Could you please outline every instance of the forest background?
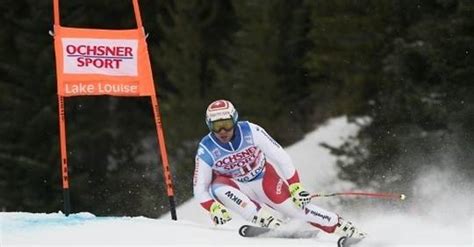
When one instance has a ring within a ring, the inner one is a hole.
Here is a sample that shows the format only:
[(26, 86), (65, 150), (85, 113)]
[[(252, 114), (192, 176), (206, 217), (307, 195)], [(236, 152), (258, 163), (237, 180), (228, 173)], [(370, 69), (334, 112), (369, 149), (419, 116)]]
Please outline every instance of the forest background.
[[(352, 119), (369, 116), (370, 124), (364, 126), (358, 137), (339, 148), (324, 145), (340, 158), (341, 178), (352, 181), (362, 188), (368, 187), (388, 191), (410, 191), (415, 176), (432, 167), (454, 170), (467, 177), (474, 176), (474, 58), (474, 2), (467, 0), (260, 0), (141, 0), (140, 3), (159, 100), (178, 205), (192, 196), (192, 180), (196, 147), (201, 137), (208, 133), (204, 120), (205, 107), (215, 99), (226, 98), (234, 103), (242, 120), (248, 120), (263, 126), (277, 141), (286, 146), (297, 141), (330, 117), (345, 115)], [(0, 206), (2, 211), (56, 212), (62, 209), (55, 67), (53, 39), (47, 32), (53, 29), (52, 0), (4, 0), (0, 6)], [(74, 213), (85, 211), (100, 215), (142, 215), (155, 218), (168, 210), (152, 112), (149, 98), (102, 97), (68, 97), (65, 102), (72, 205)], [(60, 4), (62, 26), (121, 29), (135, 28), (132, 4), (129, 0), (62, 0)]]

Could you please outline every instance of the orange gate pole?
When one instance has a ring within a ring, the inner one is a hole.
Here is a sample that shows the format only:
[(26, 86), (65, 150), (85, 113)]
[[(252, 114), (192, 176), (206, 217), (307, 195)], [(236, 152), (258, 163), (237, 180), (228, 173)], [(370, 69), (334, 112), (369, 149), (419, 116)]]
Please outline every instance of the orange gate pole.
[[(171, 217), (173, 220), (177, 220), (176, 207), (174, 197), (174, 192), (173, 187), (172, 176), (170, 171), (169, 164), (166, 147), (161, 118), (158, 101), (156, 94), (154, 94), (150, 96), (151, 98), (151, 102), (153, 110), (156, 129), (158, 141), (159, 149), (161, 157), (162, 162), (163, 174), (166, 185), (166, 189), (169, 200)], [(144, 33), (139, 7), (138, 0), (133, 0), (133, 6), (138, 29), (141, 29)]]
[[(58, 94), (58, 114), (60, 138), (59, 137), (60, 143), (60, 156), (61, 170), (62, 182), (64, 210), (64, 214), (67, 216), (70, 214), (71, 210), (70, 196), (69, 187), (68, 164), (67, 158), (66, 135), (65, 111), (64, 106), (64, 97)], [(58, 0), (53, 0), (54, 20), (54, 25), (60, 26), (59, 4)]]
[(63, 96), (58, 95), (58, 105), (59, 109), (58, 114), (59, 123), (60, 141), (60, 151), (61, 167), (62, 183), (63, 193), (64, 209), (64, 213), (67, 217), (69, 215), (71, 210), (70, 195), (69, 189), (68, 168), (67, 156), (66, 139), (66, 130), (65, 117), (64, 100)]
[(171, 216), (172, 220), (177, 220), (176, 209), (174, 197), (173, 185), (171, 173), (170, 171), (165, 142), (160, 114), (158, 101), (156, 95), (151, 96), (151, 98), (154, 115), (155, 123), (157, 134), (159, 144), (159, 148), (162, 160), (163, 174), (165, 180), (167, 193), (169, 199)]

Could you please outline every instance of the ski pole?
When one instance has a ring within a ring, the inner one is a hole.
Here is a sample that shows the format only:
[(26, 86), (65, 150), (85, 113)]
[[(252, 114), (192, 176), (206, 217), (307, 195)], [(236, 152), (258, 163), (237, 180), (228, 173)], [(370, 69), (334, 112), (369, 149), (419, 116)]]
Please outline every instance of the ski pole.
[(407, 199), (405, 194), (395, 193), (379, 193), (359, 192), (339, 192), (337, 193), (328, 193), (330, 194), (323, 193), (319, 193), (313, 194), (312, 193), (311, 198), (319, 197), (323, 197), (344, 196), (360, 196), (377, 198), (382, 199), (388, 199), (403, 200)]

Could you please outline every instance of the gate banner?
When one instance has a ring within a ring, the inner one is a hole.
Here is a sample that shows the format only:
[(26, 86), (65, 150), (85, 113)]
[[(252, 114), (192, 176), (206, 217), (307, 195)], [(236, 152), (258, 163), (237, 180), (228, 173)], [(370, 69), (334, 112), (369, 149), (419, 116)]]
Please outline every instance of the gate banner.
[(158, 148), (161, 155), (163, 170), (170, 206), (171, 219), (177, 220), (171, 171), (169, 165), (158, 101), (155, 90), (144, 29), (142, 23), (138, 0), (132, 0), (137, 27), (136, 29), (119, 30), (64, 27), (60, 26), (59, 0), (53, 0), (54, 26), (54, 43), (56, 62), (60, 148), (60, 155), (64, 208), (64, 212), (67, 217), (71, 212), (66, 137), (65, 97), (106, 95), (117, 96), (150, 96), (158, 139)]
[(150, 62), (143, 29), (117, 30), (87, 29), (63, 27), (54, 25), (57, 80), (57, 87), (59, 96), (109, 95), (116, 96), (150, 96), (155, 94)]

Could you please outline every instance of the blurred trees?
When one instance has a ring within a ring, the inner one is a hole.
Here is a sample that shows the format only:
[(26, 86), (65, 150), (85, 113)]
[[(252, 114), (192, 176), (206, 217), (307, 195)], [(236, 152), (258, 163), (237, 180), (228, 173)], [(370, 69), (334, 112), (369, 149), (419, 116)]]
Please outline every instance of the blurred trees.
[[(351, 157), (352, 162), (340, 162), (342, 178), (351, 180), (362, 186), (376, 186), (390, 188), (400, 185), (409, 186), (417, 171), (433, 165), (450, 166), (472, 176), (474, 133), (473, 46), (474, 4), (465, 0), (382, 0), (289, 1), (223, 0), (162, 1), (140, 0), (145, 30), (149, 33), (148, 44), (160, 103), (170, 159), (179, 203), (189, 198), (191, 194), (194, 155), (197, 143), (207, 131), (204, 122), (204, 112), (208, 103), (219, 98), (228, 98), (234, 102), (242, 118), (260, 124), (284, 146), (294, 142), (330, 116), (345, 114), (351, 117), (368, 116), (373, 120), (360, 134), (357, 145), (348, 143), (340, 149), (331, 148), (337, 154)], [(48, 1), (8, 1), (1, 6), (0, 59), (0, 207), (9, 211), (51, 212), (62, 209), (59, 168), (56, 85), (53, 46), (53, 38), (47, 34), (52, 28), (52, 3)], [(147, 98), (119, 98), (103, 96), (67, 98), (66, 105), (71, 192), (74, 211), (88, 211), (102, 215), (143, 215), (155, 217), (167, 210), (168, 204), (164, 191), (151, 108)], [(119, 29), (135, 27), (131, 0), (61, 1), (62, 25), (66, 26)]]
[(473, 156), (470, 148), (474, 143), (472, 132), (472, 126), (474, 87), (471, 79), (474, 75), (472, 54), (473, 40), (472, 32), (474, 3), (467, 1), (385, 1), (384, 9), (388, 10), (384, 16), (385, 39), (380, 47), (377, 59), (369, 63), (376, 68), (376, 81), (372, 81), (373, 86), (363, 88), (367, 96), (363, 112), (372, 118), (373, 122), (360, 133), (359, 140), (362, 144), (355, 147), (347, 145), (343, 148), (347, 155), (357, 157), (356, 162), (339, 164), (343, 169), (342, 177), (356, 182), (360, 185), (379, 186), (389, 190), (403, 189), (408, 192), (411, 188), (411, 181), (421, 173), (435, 166), (458, 170), (463, 175), (472, 176), (474, 170), (472, 166)]
[[(0, 208), (19, 210), (33, 210), (44, 206), (54, 200), (55, 192), (52, 182), (57, 180), (58, 169), (49, 169), (58, 163), (57, 151), (53, 150), (57, 147), (56, 130), (54, 126), (56, 122), (55, 89), (54, 55), (52, 51), (52, 45), (47, 34), (47, 25), (51, 22), (48, 14), (49, 6), (43, 2), (5, 1), (0, 8), (2, 13), (0, 17), (3, 23), (7, 23), (0, 28), (0, 51), (2, 55), (0, 59), (0, 157)], [(42, 14), (38, 9), (44, 9)]]
[(281, 1), (234, 1), (235, 13), (239, 28), (232, 35), (233, 47), (225, 50), (231, 59), (230, 63), (226, 67), (220, 66), (217, 75), (218, 86), (216, 94), (235, 102), (241, 116), (248, 120), (256, 122), (285, 144), (296, 141), (309, 128), (314, 126), (307, 122), (312, 105), (308, 100), (309, 93), (309, 81), (305, 78), (306, 71), (301, 65), (303, 61), (304, 53), (309, 49), (306, 34), (308, 27), (308, 13), (304, 8), (303, 1)]

